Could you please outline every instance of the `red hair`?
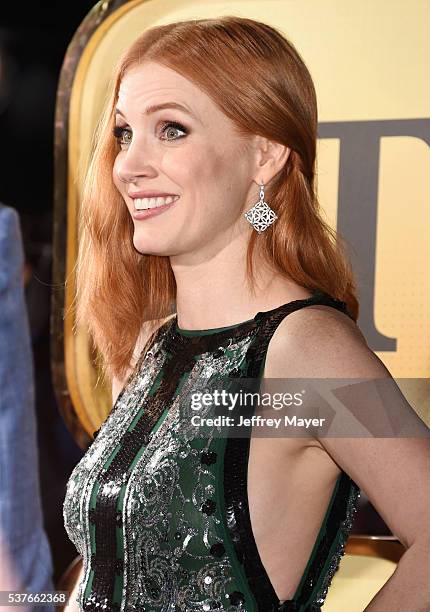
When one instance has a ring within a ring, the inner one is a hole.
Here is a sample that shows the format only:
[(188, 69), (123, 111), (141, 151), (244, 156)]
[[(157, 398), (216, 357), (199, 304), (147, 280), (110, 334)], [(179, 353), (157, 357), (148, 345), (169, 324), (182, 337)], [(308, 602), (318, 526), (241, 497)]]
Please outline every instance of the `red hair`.
[[(357, 321), (358, 307), (354, 277), (343, 239), (322, 218), (315, 188), (315, 170), (317, 135), (317, 99), (312, 79), (304, 62), (292, 44), (272, 26), (246, 18), (226, 16), (221, 18), (189, 20), (151, 28), (140, 36), (123, 55), (116, 70), (112, 95), (98, 126), (91, 163), (86, 177), (80, 215), (80, 236), (77, 271), (76, 322), (86, 325), (104, 359), (104, 373), (122, 379), (128, 370), (136, 340), (145, 321), (157, 321), (175, 312), (176, 284), (169, 257), (138, 253), (133, 244), (133, 222), (120, 194), (113, 183), (112, 170), (119, 146), (112, 135), (115, 105), (121, 80), (128, 69), (145, 61), (154, 61), (178, 72), (205, 92), (233, 122), (239, 136), (246, 138), (257, 134), (289, 147), (291, 152), (283, 168), (266, 189), (265, 198), (279, 218), (258, 237), (260, 251), (276, 271), (308, 290), (318, 289), (346, 302), (350, 313)], [(252, 231), (247, 250), (247, 276), (252, 285), (252, 261), (257, 233)]]

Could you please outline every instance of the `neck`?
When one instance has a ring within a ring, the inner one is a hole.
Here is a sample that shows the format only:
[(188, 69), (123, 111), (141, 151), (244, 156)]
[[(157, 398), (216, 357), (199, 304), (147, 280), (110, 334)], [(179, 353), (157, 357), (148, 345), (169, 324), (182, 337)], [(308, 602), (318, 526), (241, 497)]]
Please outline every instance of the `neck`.
[(254, 265), (255, 287), (250, 287), (246, 277), (246, 261), (241, 250), (240, 257), (230, 247), (216, 253), (213, 257), (191, 262), (183, 257), (171, 257), (171, 263), (176, 282), (176, 306), (178, 327), (188, 330), (203, 330), (230, 326), (253, 318), (257, 312), (270, 310), (290, 300), (308, 298), (311, 293), (290, 280), (269, 266), (259, 258), (255, 257)]

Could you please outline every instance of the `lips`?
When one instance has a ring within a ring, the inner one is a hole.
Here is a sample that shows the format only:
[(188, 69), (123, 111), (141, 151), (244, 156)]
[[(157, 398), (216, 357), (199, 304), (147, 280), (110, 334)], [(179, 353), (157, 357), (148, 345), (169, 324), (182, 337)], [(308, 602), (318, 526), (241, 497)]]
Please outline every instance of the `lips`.
[(128, 194), (130, 198), (134, 199), (138, 198), (140, 199), (156, 197), (168, 197), (170, 196), (174, 197), (178, 195), (176, 194), (159, 192), (151, 191), (139, 191), (137, 192), (133, 192)]
[(144, 210), (138, 210), (136, 207), (132, 212), (132, 217), (136, 220), (143, 220), (155, 216), (162, 214), (167, 211), (171, 208), (174, 207), (179, 198), (178, 199), (169, 204), (158, 206)]

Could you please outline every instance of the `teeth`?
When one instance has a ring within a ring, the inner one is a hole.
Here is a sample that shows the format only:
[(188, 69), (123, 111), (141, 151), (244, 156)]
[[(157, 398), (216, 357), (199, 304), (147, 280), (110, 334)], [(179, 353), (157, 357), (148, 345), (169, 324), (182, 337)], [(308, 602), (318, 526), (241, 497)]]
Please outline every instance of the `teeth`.
[(159, 207), (164, 205), (169, 204), (177, 200), (181, 196), (167, 196), (169, 197), (145, 198), (138, 198), (134, 199), (134, 205), (136, 210), (144, 210), (152, 208)]

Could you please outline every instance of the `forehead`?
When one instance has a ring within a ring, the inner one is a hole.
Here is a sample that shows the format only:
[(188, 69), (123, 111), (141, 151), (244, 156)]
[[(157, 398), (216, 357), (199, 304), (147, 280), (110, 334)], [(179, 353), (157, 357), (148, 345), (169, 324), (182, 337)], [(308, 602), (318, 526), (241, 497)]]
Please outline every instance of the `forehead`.
[(210, 116), (211, 120), (222, 119), (228, 119), (214, 103), (208, 95), (195, 84), (177, 72), (167, 67), (157, 63), (148, 61), (138, 65), (133, 66), (127, 70), (120, 83), (118, 94), (117, 107), (123, 109), (139, 108), (139, 112), (143, 112), (149, 105), (167, 102), (176, 102), (185, 106), (203, 123), (203, 116)]
[(149, 94), (151, 92), (165, 89), (169, 91), (178, 88), (182, 91), (192, 93), (200, 90), (190, 81), (175, 71), (167, 67), (155, 62), (144, 62), (141, 64), (135, 65), (129, 68), (123, 77), (120, 84), (119, 92), (125, 94), (131, 90)]

